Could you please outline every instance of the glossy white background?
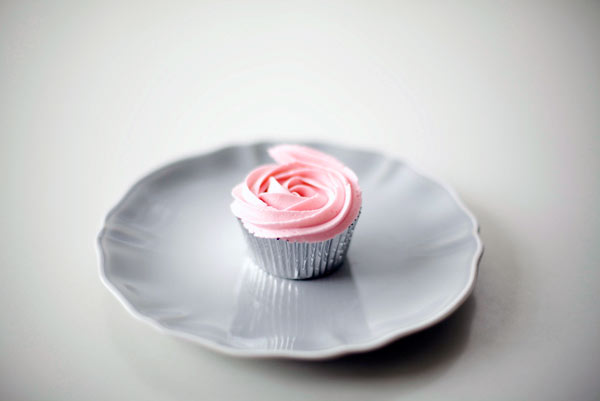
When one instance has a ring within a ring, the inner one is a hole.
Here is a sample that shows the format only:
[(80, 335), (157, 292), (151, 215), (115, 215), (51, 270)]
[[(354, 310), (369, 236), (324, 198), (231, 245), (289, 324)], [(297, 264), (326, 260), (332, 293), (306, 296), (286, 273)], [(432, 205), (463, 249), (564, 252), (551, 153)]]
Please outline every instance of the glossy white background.
[[(0, 259), (1, 267), (0, 394), (2, 399), (299, 399), (490, 399), (591, 400), (599, 397), (600, 277), (600, 213), (600, 112), (600, 4), (591, 2), (451, 5), (386, 2), (252, 2), (196, 2), (168, 4), (145, 2), (22, 2), (0, 4)], [(292, 141), (296, 138), (346, 144), (399, 156), (453, 185), (479, 220), (486, 249), (474, 295), (455, 315), (437, 327), (373, 353), (324, 363), (233, 359), (160, 334), (132, 318), (98, 280), (95, 239), (105, 213), (137, 178), (163, 163), (235, 142), (271, 139)]]

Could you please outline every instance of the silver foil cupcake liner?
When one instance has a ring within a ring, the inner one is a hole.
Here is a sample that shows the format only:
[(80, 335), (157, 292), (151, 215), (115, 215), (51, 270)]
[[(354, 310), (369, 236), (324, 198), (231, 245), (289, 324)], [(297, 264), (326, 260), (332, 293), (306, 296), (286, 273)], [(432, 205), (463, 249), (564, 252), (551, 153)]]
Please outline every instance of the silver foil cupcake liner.
[(348, 250), (356, 223), (360, 214), (343, 232), (328, 240), (319, 242), (294, 242), (283, 239), (263, 238), (255, 236), (248, 231), (240, 222), (249, 250), (250, 257), (255, 264), (271, 275), (289, 279), (309, 279), (327, 275), (340, 267)]

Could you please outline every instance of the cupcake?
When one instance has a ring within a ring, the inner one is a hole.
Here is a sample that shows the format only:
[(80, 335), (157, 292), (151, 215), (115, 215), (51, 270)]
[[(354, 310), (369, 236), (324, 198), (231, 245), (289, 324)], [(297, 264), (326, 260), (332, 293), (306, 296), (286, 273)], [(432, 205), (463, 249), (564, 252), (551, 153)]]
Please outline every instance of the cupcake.
[(361, 209), (362, 198), (356, 175), (347, 167), (333, 157), (311, 148), (297, 145), (278, 145), (267, 150), (276, 163), (259, 166), (250, 172), (244, 181), (233, 188), (231, 210), (241, 224), (252, 260), (258, 267), (275, 276), (292, 279), (306, 279), (319, 277), (332, 272), (341, 265), (347, 252), (355, 225)]

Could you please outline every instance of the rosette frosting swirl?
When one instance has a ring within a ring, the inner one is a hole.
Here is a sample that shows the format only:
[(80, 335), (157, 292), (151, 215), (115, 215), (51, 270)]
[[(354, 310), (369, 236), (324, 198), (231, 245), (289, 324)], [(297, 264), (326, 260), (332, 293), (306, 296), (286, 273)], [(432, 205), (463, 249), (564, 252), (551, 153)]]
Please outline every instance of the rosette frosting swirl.
[(256, 236), (266, 238), (278, 238), (292, 241), (315, 242), (327, 240), (344, 231), (357, 217), (360, 210), (362, 199), (357, 177), (351, 170), (333, 157), (308, 147), (296, 145), (279, 145), (268, 149), (269, 154), (278, 163), (259, 166), (248, 174), (245, 180), (231, 190), (234, 200), (230, 206), (234, 215), (239, 218), (246, 229)]

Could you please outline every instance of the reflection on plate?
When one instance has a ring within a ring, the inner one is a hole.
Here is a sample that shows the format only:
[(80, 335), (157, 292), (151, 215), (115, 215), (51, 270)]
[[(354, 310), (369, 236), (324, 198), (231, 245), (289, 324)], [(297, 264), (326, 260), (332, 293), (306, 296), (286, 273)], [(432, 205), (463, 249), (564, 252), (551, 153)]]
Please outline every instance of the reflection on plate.
[[(319, 336), (322, 344), (329, 342), (332, 347), (342, 338), (352, 334), (352, 340), (359, 342), (369, 338), (369, 329), (362, 313), (360, 299), (348, 262), (333, 274), (316, 280), (307, 281), (289, 280), (269, 275), (248, 260), (241, 273), (236, 314), (231, 327), (231, 334), (243, 337), (247, 343), (253, 342), (256, 348), (279, 350), (292, 350), (311, 346), (302, 342), (314, 336)], [(327, 296), (332, 292), (336, 297)]]

